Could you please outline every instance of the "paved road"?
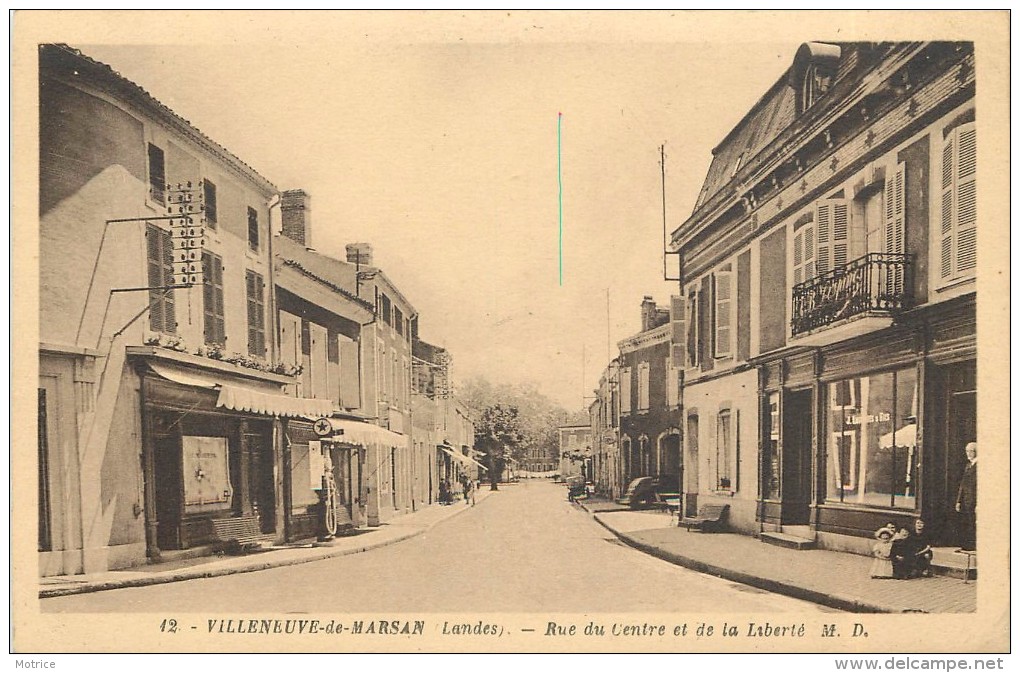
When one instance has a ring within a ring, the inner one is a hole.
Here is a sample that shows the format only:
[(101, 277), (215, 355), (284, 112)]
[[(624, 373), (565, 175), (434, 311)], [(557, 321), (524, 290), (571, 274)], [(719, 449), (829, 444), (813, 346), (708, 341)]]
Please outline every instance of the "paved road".
[(508, 485), (482, 502), (441, 523), (419, 537), (373, 551), (305, 564), (238, 575), (45, 599), (41, 608), (47, 612), (195, 612), (250, 613), (256, 611), (299, 613), (350, 612), (696, 612), (701, 613), (819, 611), (819, 606), (685, 570), (627, 547), (584, 512), (565, 501), (563, 486), (534, 481)]

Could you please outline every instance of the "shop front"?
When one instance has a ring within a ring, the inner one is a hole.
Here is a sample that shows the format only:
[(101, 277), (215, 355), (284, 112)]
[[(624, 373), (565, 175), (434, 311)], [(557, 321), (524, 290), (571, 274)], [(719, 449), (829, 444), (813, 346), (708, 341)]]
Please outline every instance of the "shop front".
[(299, 400), (281, 394), (281, 386), (289, 382), (288, 377), (253, 370), (251, 374), (222, 363), (206, 363), (196, 356), (160, 353), (151, 348), (139, 348), (130, 354), (141, 379), (142, 447), (147, 555), (156, 560), (168, 552), (219, 548), (239, 531), (261, 534), (266, 542), (284, 540), (285, 516), (281, 446), (281, 418), (317, 413), (324, 407), (319, 400)]
[(963, 447), (976, 440), (976, 370), (973, 302), (962, 301), (904, 316), (898, 325), (874, 334), (835, 344), (787, 353), (759, 360), (759, 397), (762, 411), (759, 444), (760, 475), (758, 515), (762, 530), (804, 529), (826, 548), (869, 553), (875, 530), (888, 523), (909, 526), (920, 517), (938, 546), (958, 546), (963, 522), (956, 510), (957, 495), (967, 461)]

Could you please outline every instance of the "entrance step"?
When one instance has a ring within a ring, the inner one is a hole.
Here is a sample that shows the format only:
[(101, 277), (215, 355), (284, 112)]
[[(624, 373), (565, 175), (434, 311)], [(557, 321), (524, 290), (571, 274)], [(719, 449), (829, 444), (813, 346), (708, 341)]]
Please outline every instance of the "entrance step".
[(813, 549), (815, 546), (815, 540), (802, 537), (784, 532), (763, 532), (761, 535), (761, 540), (766, 543), (790, 549), (802, 550), (807, 549)]
[(972, 580), (977, 578), (977, 552), (959, 553), (955, 547), (935, 547), (933, 550), (932, 569), (935, 574), (963, 579)]

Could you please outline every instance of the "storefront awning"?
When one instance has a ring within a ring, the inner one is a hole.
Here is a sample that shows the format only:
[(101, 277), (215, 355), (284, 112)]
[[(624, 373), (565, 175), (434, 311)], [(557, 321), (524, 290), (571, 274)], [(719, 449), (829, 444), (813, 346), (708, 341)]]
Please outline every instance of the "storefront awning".
[(333, 441), (360, 446), (380, 445), (395, 448), (406, 448), (408, 444), (408, 437), (370, 423), (332, 418), (331, 423), (334, 429)]
[(459, 453), (455, 450), (441, 445), (437, 448), (439, 448), (456, 460), (466, 466), (476, 466), (482, 469), (488, 469), (484, 465), (476, 461), (469, 457)]
[(309, 417), (316, 418), (332, 415), (334, 407), (330, 400), (291, 397), (279, 393), (227, 384), (214, 374), (194, 371), (155, 362), (148, 362), (149, 367), (160, 377), (181, 385), (218, 390), (217, 407), (248, 413), (282, 417)]

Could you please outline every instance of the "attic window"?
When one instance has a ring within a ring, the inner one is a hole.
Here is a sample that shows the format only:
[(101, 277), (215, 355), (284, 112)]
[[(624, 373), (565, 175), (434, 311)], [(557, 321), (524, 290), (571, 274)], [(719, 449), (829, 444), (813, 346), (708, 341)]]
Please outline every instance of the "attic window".
[(834, 81), (841, 54), (841, 48), (837, 45), (821, 43), (805, 43), (799, 49), (795, 57), (793, 66), (790, 71), (788, 83), (796, 91), (798, 112), (802, 113), (811, 107), (830, 90)]
[(741, 167), (743, 162), (744, 154), (740, 154), (737, 158), (731, 173), (730, 177), (734, 177)]

